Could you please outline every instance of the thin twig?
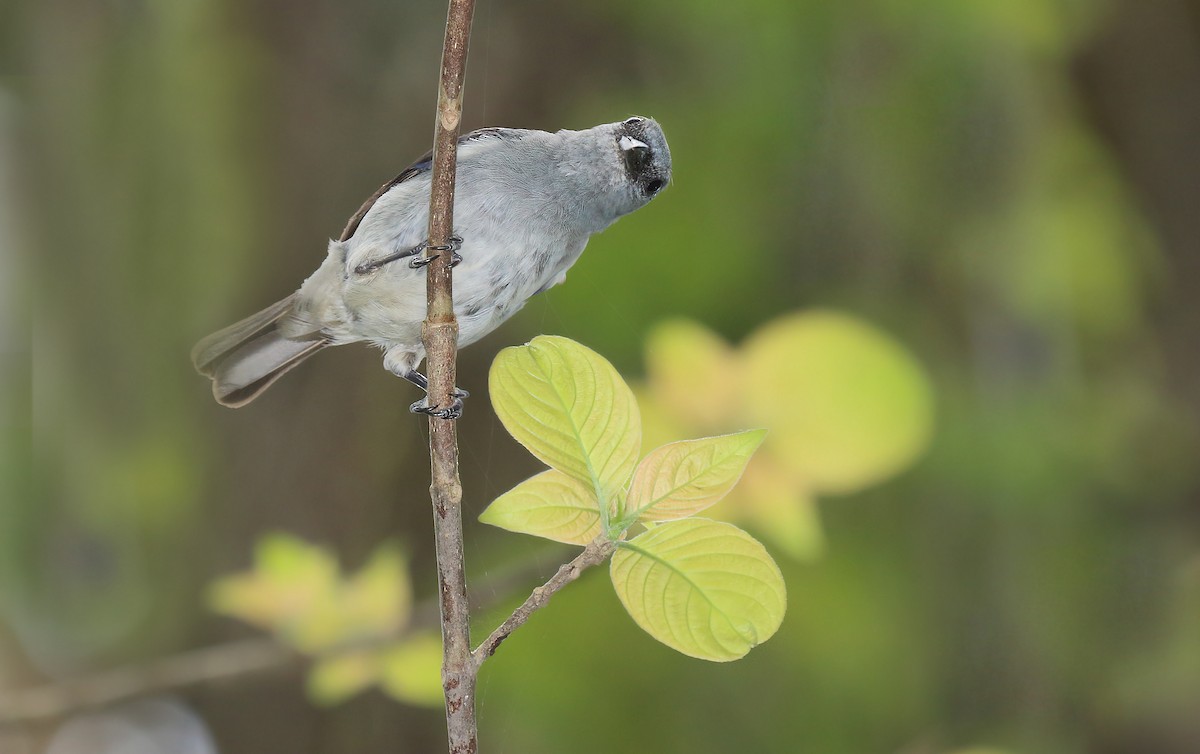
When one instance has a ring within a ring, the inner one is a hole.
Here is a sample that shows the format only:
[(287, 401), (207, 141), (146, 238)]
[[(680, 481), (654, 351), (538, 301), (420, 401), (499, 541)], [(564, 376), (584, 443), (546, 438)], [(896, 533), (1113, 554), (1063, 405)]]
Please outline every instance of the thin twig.
[(578, 579), (584, 570), (601, 563), (609, 557), (615, 548), (615, 544), (602, 537), (594, 540), (574, 559), (560, 567), (556, 573), (543, 585), (534, 589), (530, 596), (472, 653), (476, 670), (493, 654), (499, 646), (512, 632), (525, 623), (534, 612), (546, 605), (551, 597), (568, 584)]
[(60, 718), (82, 710), (105, 706), (140, 696), (212, 682), (232, 680), (250, 674), (286, 668), (303, 660), (302, 656), (271, 638), (254, 638), (185, 652), (139, 665), (124, 667), (34, 688), (0, 693), (0, 729), (44, 720)]
[[(474, 754), (478, 749), (475, 713), (475, 672), (470, 650), (469, 615), (463, 548), (460, 480), (456, 425), (453, 420), (430, 417), (431, 497), (433, 505), (443, 644), (442, 676), (450, 754)], [(461, 128), (462, 94), (474, 0), (450, 0), (444, 41), (434, 141), (429, 223), (429, 243), (433, 246), (447, 246), (452, 235), (457, 146)], [(422, 333), (428, 361), (428, 401), (439, 406), (449, 406), (455, 389), (458, 326), (453, 309), (451, 255), (443, 251), (427, 267), (427, 314)]]

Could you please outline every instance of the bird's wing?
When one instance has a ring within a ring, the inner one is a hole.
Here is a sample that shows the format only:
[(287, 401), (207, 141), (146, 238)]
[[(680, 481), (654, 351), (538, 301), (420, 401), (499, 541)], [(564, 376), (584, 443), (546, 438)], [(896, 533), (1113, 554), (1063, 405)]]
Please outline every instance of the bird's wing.
[[(351, 239), (365, 216), (379, 199), (395, 186), (421, 174), (432, 171), (432, 149), (393, 179), (382, 186), (364, 203), (349, 221), (338, 240), (343, 242)], [(526, 132), (520, 129), (498, 128), (493, 127), (476, 130), (460, 137), (457, 144), (460, 148), (469, 143), (490, 139), (510, 140), (523, 138)]]

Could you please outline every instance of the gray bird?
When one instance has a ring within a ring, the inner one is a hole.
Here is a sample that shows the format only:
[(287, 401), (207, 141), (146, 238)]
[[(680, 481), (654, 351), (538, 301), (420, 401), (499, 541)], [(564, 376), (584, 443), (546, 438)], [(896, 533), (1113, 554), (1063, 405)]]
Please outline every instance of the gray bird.
[[(585, 130), (549, 132), (495, 127), (472, 132), (459, 140), (453, 247), (429, 251), (454, 254), (454, 309), (459, 322), (459, 347), (478, 341), (516, 313), (530, 297), (564, 281), (568, 269), (580, 256), (590, 236), (646, 204), (668, 184), (671, 176), (671, 156), (660, 126), (653, 119), (635, 117)], [(427, 391), (427, 378), (417, 370), (425, 356), (420, 329), (426, 313), (426, 244), (432, 160), (428, 154), (377, 191), (350, 220), (339, 239), (329, 243), (327, 258), (296, 292), (264, 310), (201, 340), (191, 352), (197, 370), (212, 379), (216, 401), (231, 408), (246, 405), (285, 373), (324, 347), (366, 341), (384, 349), (384, 367)], [(432, 406), (427, 397), (411, 405), (412, 411), (450, 418), (460, 415), (465, 391), (457, 390), (451, 406)]]

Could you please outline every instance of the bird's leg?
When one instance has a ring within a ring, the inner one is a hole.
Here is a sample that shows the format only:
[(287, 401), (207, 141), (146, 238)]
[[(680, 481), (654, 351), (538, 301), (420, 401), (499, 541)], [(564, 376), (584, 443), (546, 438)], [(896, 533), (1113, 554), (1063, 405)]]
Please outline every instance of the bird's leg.
[(428, 392), (428, 381), (425, 375), (414, 369), (410, 370), (399, 375), (399, 376), (420, 388), (424, 391)]
[[(463, 399), (469, 396), (469, 392), (464, 389), (455, 387), (452, 393), (452, 400), (450, 406), (443, 408), (430, 404), (428, 394), (422, 399), (411, 404), (410, 411), (414, 413), (422, 413), (439, 418), (456, 419), (460, 417), (464, 408)], [(428, 381), (426, 376), (413, 369), (399, 376), (428, 392)]]
[(410, 248), (397, 251), (375, 260), (370, 260), (356, 266), (354, 270), (356, 274), (366, 274), (374, 271), (388, 264), (397, 260), (422, 254), (427, 245), (426, 243), (422, 243)]
[[(428, 390), (428, 381), (426, 376), (414, 369), (399, 375), (408, 381), (426, 391)], [(463, 388), (455, 387), (453, 392), (453, 396), (461, 398), (469, 397), (470, 393)]]
[(462, 261), (462, 256), (458, 253), (462, 245), (462, 238), (455, 236), (451, 236), (449, 245), (431, 245), (426, 241), (408, 249), (399, 250), (380, 258), (359, 264), (354, 270), (356, 274), (368, 274), (390, 263), (405, 258), (416, 257), (410, 261), (410, 267), (418, 269), (427, 265), (440, 255), (436, 254), (426, 257), (423, 253), (426, 249), (439, 252), (450, 251), (452, 255), (451, 267), (454, 267)]
[(427, 241), (416, 248), (418, 255), (409, 262), (409, 266), (415, 269), (425, 267), (440, 256), (440, 254), (424, 255), (419, 254), (422, 249), (439, 252), (451, 251), (451, 267), (457, 266), (462, 260), (462, 256), (458, 253), (462, 247), (463, 241), (461, 237), (455, 236), (450, 236), (448, 245), (431, 245)]

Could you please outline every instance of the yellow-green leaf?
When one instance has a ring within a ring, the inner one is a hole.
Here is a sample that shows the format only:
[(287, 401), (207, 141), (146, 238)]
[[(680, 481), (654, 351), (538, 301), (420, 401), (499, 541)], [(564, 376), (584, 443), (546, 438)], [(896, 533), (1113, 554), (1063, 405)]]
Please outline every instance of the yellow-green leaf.
[(324, 705), (334, 705), (346, 700), (374, 684), (379, 677), (383, 660), (379, 653), (374, 651), (359, 651), (340, 654), (318, 660), (310, 670), (307, 680), (307, 690), (310, 697), (314, 702)]
[(929, 383), (917, 361), (892, 338), (853, 317), (831, 312), (814, 312), (785, 317), (761, 328), (745, 347), (747, 407), (750, 419), (771, 429), (771, 439), (765, 451), (803, 477), (814, 492), (846, 493), (874, 484), (907, 467), (924, 451), (932, 431), (932, 398)]
[(644, 521), (667, 521), (694, 515), (719, 501), (731, 490), (741, 477), (750, 459), (766, 434), (764, 430), (752, 430), (734, 434), (670, 443), (651, 452), (637, 467), (627, 498), (628, 509)]
[(640, 416), (632, 392), (610, 363), (593, 351), (566, 338), (540, 335), (527, 345), (502, 349), (492, 364), (489, 379), (490, 396), (497, 414), (511, 435), (543, 462), (586, 484), (607, 500), (626, 485), (640, 454), (641, 436)]
[(419, 706), (440, 707), (444, 702), (441, 675), (442, 645), (440, 637), (433, 633), (414, 635), (387, 652), (383, 660), (381, 686), (388, 694), (401, 701)]
[(595, 493), (588, 485), (557, 470), (551, 469), (526, 480), (498, 498), (480, 515), (479, 521), (515, 532), (530, 534), (569, 544), (587, 544), (601, 533), (599, 506)]
[(786, 606), (785, 586), (778, 567), (760, 543), (733, 525), (704, 519), (692, 518), (658, 525), (628, 542), (622, 542), (612, 558), (610, 572), (617, 595), (636, 623), (657, 640), (686, 655), (714, 661), (736, 660), (773, 635), (780, 625)]

